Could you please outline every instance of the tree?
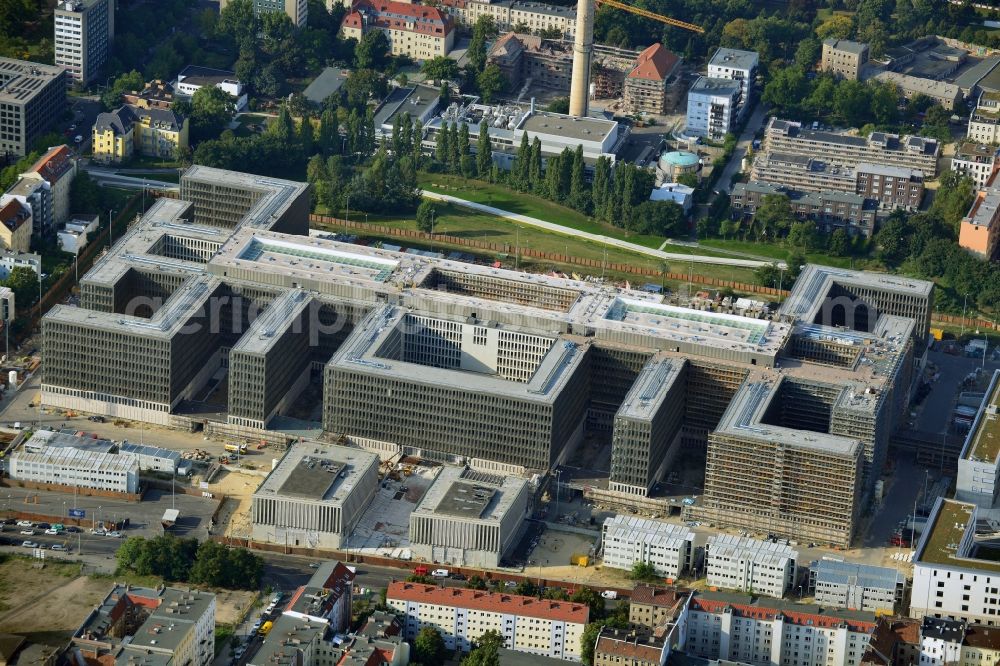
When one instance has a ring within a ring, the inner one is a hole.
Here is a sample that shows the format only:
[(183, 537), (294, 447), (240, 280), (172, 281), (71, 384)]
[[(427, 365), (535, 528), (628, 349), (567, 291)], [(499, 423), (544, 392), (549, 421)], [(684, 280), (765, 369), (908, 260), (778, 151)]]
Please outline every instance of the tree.
[(897, 123), (899, 114), (898, 106), (901, 95), (893, 83), (887, 82), (877, 82), (872, 85), (870, 108), (871, 115), (879, 125), (888, 126)]
[(421, 629), (418, 633), (413, 643), (414, 651), (414, 660), (422, 664), (437, 664), (442, 662), (445, 652), (445, 644), (439, 632), (435, 628), (427, 626)]
[(252, 0), (231, 0), (221, 11), (216, 26), (217, 32), (220, 36), (227, 37), (240, 46), (253, 45), (260, 30), (260, 22), (255, 13)]
[(355, 64), (358, 69), (368, 69), (380, 71), (386, 67), (390, 46), (387, 36), (380, 30), (373, 30), (364, 34), (355, 48)]
[(447, 169), (448, 164), (451, 154), (451, 135), (448, 122), (443, 122), (438, 136), (435, 148), (435, 160)]
[(905, 212), (898, 210), (890, 214), (874, 237), (878, 259), (889, 266), (897, 265), (909, 254), (910, 244), (909, 231)]
[(276, 138), (279, 143), (286, 146), (290, 145), (294, 143), (297, 135), (292, 118), (287, 106), (282, 106), (276, 118), (268, 124), (267, 133)]
[(822, 51), (822, 44), (820, 40), (812, 37), (809, 37), (801, 41), (795, 53), (794, 60), (794, 64), (804, 71), (808, 71), (812, 69), (820, 59)]
[(194, 93), (191, 100), (191, 133), (196, 140), (211, 138), (216, 138), (222, 130), (232, 119), (235, 114), (235, 106), (233, 97), (226, 92), (214, 86), (203, 86)]
[(635, 208), (635, 215), (637, 222), (635, 230), (640, 233), (670, 237), (678, 237), (686, 235), (687, 229), (684, 218), (684, 212), (680, 205), (672, 201), (644, 201)]
[(424, 199), (419, 205), (416, 212), (416, 223), (419, 230), (426, 233), (433, 233), (434, 223), (434, 219), (436, 215), (436, 209), (433, 203), (429, 200)]
[(574, 592), (569, 598), (572, 602), (585, 604), (589, 606), (591, 617), (603, 617), (605, 610), (605, 601), (601, 594), (592, 588), (580, 586)]
[(764, 196), (754, 216), (752, 225), (755, 229), (758, 240), (764, 239), (769, 235), (773, 237), (783, 235), (790, 227), (793, 220), (789, 198), (783, 194), (770, 194)]
[(466, 589), (481, 590), (486, 590), (487, 586), (486, 582), (483, 578), (478, 575), (473, 575), (467, 580), (466, 585)]
[(503, 636), (495, 630), (489, 630), (480, 635), (476, 642), (476, 646), (470, 653), (461, 663), (462, 666), (500, 666), (499, 653), (499, 649), (503, 647), (505, 642)]
[(569, 192), (569, 199), (571, 206), (580, 211), (586, 212), (589, 201), (588, 193), (586, 189), (585, 173), (585, 169), (582, 144), (578, 144), (571, 161), (571, 172)]
[(476, 168), (479, 179), (488, 179), (493, 161), (493, 154), (492, 141), (489, 134), (489, 126), (485, 119), (480, 123), (477, 144)]
[(828, 244), (828, 251), (835, 256), (843, 257), (848, 255), (850, 251), (850, 238), (846, 230), (842, 228), (837, 228), (830, 236)]
[(314, 142), (314, 129), (311, 117), (307, 114), (302, 116), (299, 131), (299, 141), (302, 147), (303, 155), (307, 157), (312, 156), (316, 149)]
[(580, 637), (580, 649), (581, 661), (584, 666), (592, 666), (593, 662), (595, 646), (602, 627), (601, 622), (591, 622), (585, 626), (585, 628)]
[(467, 57), (471, 67), (476, 73), (481, 72), (485, 69), (487, 52), (486, 48), (487, 42), (497, 34), (498, 30), (492, 16), (486, 15), (481, 15), (477, 20), (473, 28), (473, 33), (467, 51)]
[(73, 179), (70, 189), (70, 202), (72, 210), (84, 213), (99, 213), (101, 208), (101, 192), (98, 186), (87, 172), (81, 169)]
[(472, 159), (468, 127), (467, 123), (462, 123), (459, 129), (458, 140), (459, 164), (459, 170), (465, 179), (475, 176), (476, 166), (476, 162)]
[(629, 577), (634, 580), (641, 581), (649, 581), (657, 579), (658, 576), (654, 565), (650, 563), (641, 561), (636, 561), (633, 565)]
[(339, 125), (336, 113), (330, 109), (325, 109), (321, 115), (318, 142), (318, 147), (321, 153), (325, 156), (329, 156), (340, 152), (341, 146), (341, 140), (339, 134)]
[(815, 222), (808, 220), (804, 221), (792, 223), (787, 236), (787, 243), (791, 246), (801, 250), (808, 250), (816, 247), (818, 239), (818, 233)]
[(459, 75), (459, 68), (456, 61), (446, 56), (437, 56), (425, 61), (421, 68), (421, 72), (429, 79), (440, 81), (456, 80)]
[(135, 70), (133, 70), (116, 78), (108, 90), (101, 94), (101, 101), (106, 110), (110, 110), (116, 108), (120, 105), (123, 93), (133, 91), (141, 91), (145, 86), (145, 81), (141, 73)]
[(833, 14), (816, 28), (815, 33), (820, 40), (829, 38), (840, 39), (846, 39), (852, 36), (854, 29), (854, 23), (849, 15), (841, 14)]
[(778, 71), (765, 86), (763, 100), (784, 112), (790, 112), (798, 109), (801, 102), (808, 92), (808, 82), (802, 69), (797, 66), (791, 66)]
[(569, 113), (569, 97), (560, 97), (553, 100), (547, 105), (546, 110), (550, 112), (565, 114)]
[(530, 189), (537, 192), (543, 183), (543, 174), (540, 139), (536, 136), (532, 141), (529, 155), (528, 180)]
[(484, 103), (488, 104), (493, 102), (496, 95), (506, 89), (507, 83), (506, 79), (498, 65), (491, 63), (478, 75), (477, 80), (479, 91)]

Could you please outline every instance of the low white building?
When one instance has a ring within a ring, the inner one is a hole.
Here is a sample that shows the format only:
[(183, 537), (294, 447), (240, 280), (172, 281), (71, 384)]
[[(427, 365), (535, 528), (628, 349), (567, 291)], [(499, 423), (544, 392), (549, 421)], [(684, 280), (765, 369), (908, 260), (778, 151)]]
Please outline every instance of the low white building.
[(666, 182), (652, 190), (649, 197), (651, 201), (671, 201), (681, 206), (685, 213), (689, 212), (693, 204), (693, 200), (694, 188), (683, 184), (671, 182)]
[(298, 548), (339, 549), (372, 500), (379, 484), (378, 471), (379, 459), (377, 455), (361, 449), (308, 441), (291, 445), (285, 455), (253, 494), (251, 508), (252, 540)]
[(176, 82), (173, 87), (176, 95), (189, 98), (199, 89), (206, 86), (214, 86), (234, 97), (234, 102), (237, 112), (245, 111), (247, 104), (247, 96), (244, 85), (236, 77), (236, 72), (190, 65), (179, 73)]
[(964, 663), (962, 652), (963, 643), (966, 636), (966, 623), (961, 621), (942, 619), (931, 617), (924, 617), (921, 626), (920, 655), (919, 660), (920, 666), (946, 666), (950, 664)]
[(161, 448), (124, 442), (119, 448), (122, 453), (136, 456), (140, 471), (152, 471), (172, 474), (176, 471), (181, 459), (180, 452)]
[(971, 502), (983, 509), (991, 509), (996, 505), (1000, 488), (1000, 369), (994, 374), (967, 436), (958, 460), (958, 471), (956, 483), (955, 499), (965, 502)]
[(825, 559), (812, 562), (810, 569), (809, 588), (814, 595), (816, 603), (824, 606), (873, 612), (893, 612), (896, 605), (902, 601), (905, 588), (906, 577), (897, 569)]
[(74, 215), (58, 230), (57, 235), (60, 246), (63, 251), (73, 254), (77, 254), (87, 245), (87, 235), (98, 230), (99, 216), (95, 215)]
[(445, 467), (425, 493), (409, 518), (409, 537), (413, 556), (429, 561), (465, 566), (497, 568), (505, 554), (518, 542), (528, 510), (530, 494), (529, 482), (515, 476), (501, 476), (459, 467)]
[(713, 587), (753, 592), (781, 598), (796, 582), (798, 552), (784, 542), (763, 541), (734, 535), (720, 534), (709, 538), (705, 548), (705, 563), (708, 584)]
[(10, 477), (15, 480), (126, 493), (137, 493), (139, 489), (139, 466), (135, 456), (96, 452), (72, 448), (56, 447), (46, 447), (39, 453), (19, 452), (12, 455), (10, 461)]
[(15, 268), (20, 267), (26, 267), (31, 269), (38, 275), (41, 271), (41, 257), (39, 254), (24, 252), (17, 252), (6, 250), (0, 250), (0, 279), (7, 279)]
[(826, 610), (820, 613), (818, 607), (804, 604), (791, 604), (766, 598), (736, 600), (728, 593), (699, 592), (693, 596), (688, 606), (684, 650), (687, 654), (711, 660), (757, 664), (788, 666), (859, 666), (876, 625), (875, 616)]
[(684, 526), (630, 516), (616, 515), (605, 520), (603, 527), (602, 545), (604, 566), (618, 569), (631, 570), (636, 562), (651, 564), (660, 576), (676, 579), (690, 568), (693, 548), (694, 532)]
[(391, 582), (386, 593), (386, 603), (403, 621), (405, 639), (413, 641), (422, 628), (430, 626), (439, 632), (448, 651), (469, 651), (480, 636), (487, 631), (496, 631), (505, 638), (505, 647), (511, 650), (578, 662), (581, 658), (581, 637), (589, 619), (589, 607), (585, 604), (493, 592), (408, 582)]
[(741, 96), (741, 82), (720, 78), (699, 77), (689, 90), (685, 134), (708, 138), (719, 142), (733, 130), (737, 117)]

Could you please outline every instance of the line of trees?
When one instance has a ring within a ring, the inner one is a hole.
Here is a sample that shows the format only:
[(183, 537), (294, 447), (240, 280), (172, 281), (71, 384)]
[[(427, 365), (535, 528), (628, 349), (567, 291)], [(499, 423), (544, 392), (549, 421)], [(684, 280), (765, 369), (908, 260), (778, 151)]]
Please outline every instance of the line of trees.
[(168, 534), (148, 539), (141, 537), (129, 537), (121, 546), (116, 555), (118, 570), (135, 574), (158, 576), (169, 582), (186, 582), (230, 589), (258, 589), (264, 569), (263, 559), (243, 548), (229, 548), (210, 540), (199, 543), (195, 538), (183, 539)]

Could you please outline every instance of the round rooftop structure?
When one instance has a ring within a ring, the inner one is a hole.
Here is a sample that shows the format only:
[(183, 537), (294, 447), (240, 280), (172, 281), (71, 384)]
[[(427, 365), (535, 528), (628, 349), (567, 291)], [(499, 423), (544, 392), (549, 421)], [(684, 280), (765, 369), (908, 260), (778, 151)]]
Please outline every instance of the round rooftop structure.
[(662, 172), (666, 178), (675, 181), (679, 175), (689, 173), (697, 173), (700, 167), (700, 160), (697, 154), (684, 151), (671, 151), (662, 153), (658, 161), (658, 170)]

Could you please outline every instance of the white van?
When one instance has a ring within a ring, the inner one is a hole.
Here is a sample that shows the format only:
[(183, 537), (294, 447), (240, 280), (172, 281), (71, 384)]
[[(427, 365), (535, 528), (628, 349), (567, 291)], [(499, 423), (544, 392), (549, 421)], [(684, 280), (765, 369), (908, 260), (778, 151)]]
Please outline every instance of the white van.
[(431, 572), (431, 576), (437, 578), (447, 578), (450, 572), (446, 569), (436, 569)]

